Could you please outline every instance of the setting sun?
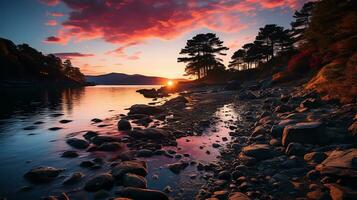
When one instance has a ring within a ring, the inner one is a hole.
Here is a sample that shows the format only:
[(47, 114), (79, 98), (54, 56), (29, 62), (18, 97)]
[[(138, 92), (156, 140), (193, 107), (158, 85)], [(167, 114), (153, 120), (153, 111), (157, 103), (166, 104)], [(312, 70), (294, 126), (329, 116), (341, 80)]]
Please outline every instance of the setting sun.
[(172, 87), (174, 84), (175, 83), (171, 80), (170, 80), (168, 81), (167, 82), (167, 86)]

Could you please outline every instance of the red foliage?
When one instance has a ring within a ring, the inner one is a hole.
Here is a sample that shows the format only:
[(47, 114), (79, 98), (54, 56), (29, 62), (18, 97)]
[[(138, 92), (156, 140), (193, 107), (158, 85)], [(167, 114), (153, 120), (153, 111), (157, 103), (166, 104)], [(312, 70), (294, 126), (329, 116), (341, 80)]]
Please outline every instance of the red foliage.
[(302, 74), (308, 72), (313, 69), (314, 70), (315, 70), (321, 67), (322, 60), (320, 56), (313, 53), (317, 52), (316, 51), (316, 49), (312, 48), (308, 49), (303, 50), (299, 53), (291, 58), (288, 64), (287, 71), (293, 73), (297, 73)]

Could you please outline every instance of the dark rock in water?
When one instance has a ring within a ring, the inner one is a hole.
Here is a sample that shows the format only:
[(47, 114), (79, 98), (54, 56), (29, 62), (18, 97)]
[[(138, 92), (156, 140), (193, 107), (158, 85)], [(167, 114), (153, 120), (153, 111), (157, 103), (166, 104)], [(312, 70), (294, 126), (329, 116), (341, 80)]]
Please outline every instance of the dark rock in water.
[(68, 151), (63, 152), (63, 155), (62, 153), (61, 157), (65, 157), (70, 158), (78, 157), (80, 155), (75, 151), (70, 150)]
[(130, 110), (128, 114), (129, 115), (138, 114), (153, 115), (162, 113), (164, 110), (158, 107), (150, 106), (143, 104), (135, 104), (128, 109)]
[(319, 164), (324, 161), (327, 157), (327, 155), (325, 153), (321, 152), (310, 152), (312, 153), (308, 153), (304, 155), (304, 159), (307, 163), (312, 164), (314, 165)]
[(68, 177), (64, 180), (62, 184), (65, 185), (73, 184), (79, 182), (84, 176), (85, 175), (80, 172), (75, 172), (73, 173)]
[(235, 192), (230, 195), (228, 200), (251, 200), (248, 196), (240, 192)]
[(326, 136), (324, 136), (324, 132), (325, 126), (320, 122), (306, 122), (304, 123), (298, 123), (293, 125), (289, 125), (285, 127), (283, 134), (282, 140), (282, 144), (285, 146), (292, 142), (297, 142), (303, 144), (321, 144), (326, 142)]
[(87, 132), (82, 136), (86, 139), (89, 140), (90, 140), (95, 137), (98, 136), (98, 133), (93, 131), (89, 131)]
[(252, 157), (258, 160), (262, 160), (270, 158), (274, 156), (275, 154), (273, 150), (271, 149), (270, 145), (264, 144), (255, 144), (247, 146), (242, 149), (242, 153), (247, 156)]
[(188, 165), (188, 163), (184, 162), (179, 162), (175, 163), (169, 164), (166, 166), (168, 166), (168, 170), (169, 168), (173, 173), (178, 174), (180, 173), (180, 171), (185, 169)]
[(23, 130), (33, 130), (37, 129), (37, 126), (26, 126), (28, 127), (24, 127)]
[(74, 120), (69, 120), (63, 119), (65, 120), (60, 120), (59, 122), (64, 124), (67, 123), (72, 122)]
[(33, 123), (33, 124), (37, 125), (45, 123), (42, 121), (37, 121)]
[(120, 119), (122, 120), (119, 120), (118, 124), (117, 124), (119, 132), (120, 131), (124, 131), (131, 130), (132, 128), (132, 127), (129, 121), (125, 119)]
[(330, 196), (332, 200), (352, 200), (357, 198), (357, 191), (351, 188), (345, 187), (346, 186), (341, 186), (337, 184), (332, 184), (333, 183), (329, 184), (325, 184), (324, 186), (328, 188), (330, 191)]
[(354, 179), (356, 179), (357, 177), (357, 148), (351, 148), (353, 149), (341, 150), (336, 150), (331, 153), (322, 163), (316, 166), (316, 170), (317, 170), (323, 175), (327, 175), (343, 177)]
[(103, 173), (105, 174), (100, 174), (92, 178), (87, 182), (86, 183), (84, 189), (88, 191), (93, 192), (103, 189), (108, 190), (112, 188), (114, 183), (114, 179), (113, 179), (112, 175), (111, 175), (107, 173)]
[(169, 132), (163, 129), (155, 128), (146, 128), (148, 129), (140, 130), (133, 130), (128, 134), (132, 137), (137, 138), (146, 138), (155, 139), (166, 138), (170, 136), (173, 136)]
[(63, 115), (65, 114), (59, 113), (55, 113), (50, 115), (52, 117), (58, 117)]
[(53, 131), (56, 131), (64, 128), (61, 127), (52, 127), (47, 130)]
[(60, 173), (64, 171), (64, 169), (59, 169), (51, 167), (40, 167), (32, 169), (24, 175), (25, 178), (33, 182), (38, 183), (44, 183), (49, 182), (55, 179)]
[(290, 142), (286, 149), (286, 154), (290, 156), (293, 155), (301, 156), (305, 154), (306, 152), (305, 147), (299, 143), (292, 142), (291, 144)]
[(153, 88), (151, 89), (140, 89), (135, 92), (137, 92), (143, 95), (144, 97), (149, 98), (158, 98), (163, 97), (168, 95), (165, 93), (163, 93), (159, 90), (157, 90)]
[(105, 143), (114, 142), (119, 142), (121, 141), (119, 137), (113, 136), (105, 136), (99, 135), (97, 136), (92, 138), (91, 141), (93, 143), (96, 145), (100, 146), (101, 145)]
[(90, 161), (82, 161), (80, 164), (81, 167), (89, 168), (94, 166), (96, 164), (94, 162)]
[(126, 173), (123, 177), (122, 180), (122, 184), (126, 187), (144, 188), (145, 190), (147, 187), (147, 182), (145, 178), (141, 176), (134, 174), (130, 173)]
[(123, 189), (118, 191), (117, 193), (120, 197), (124, 197), (137, 200), (169, 200), (168, 196), (164, 193), (160, 191), (157, 190), (145, 189), (131, 187), (127, 187)]
[(66, 143), (71, 146), (75, 148), (82, 149), (86, 149), (89, 145), (89, 143), (85, 140), (80, 139), (76, 138), (71, 138), (67, 139)]
[(99, 146), (97, 150), (102, 151), (116, 151), (122, 149), (122, 147), (120, 143), (116, 142), (106, 142), (108, 143), (104, 143)]
[(133, 161), (124, 161), (115, 166), (112, 170), (112, 175), (117, 179), (121, 179), (123, 175), (127, 173), (131, 173), (142, 176), (146, 176), (148, 172), (147, 171), (146, 163), (141, 161), (131, 160)]
[(104, 121), (98, 118), (94, 118), (90, 120), (94, 123), (99, 123)]
[(321, 106), (321, 102), (318, 100), (314, 98), (308, 98), (301, 102), (300, 107), (305, 108), (317, 108)]
[(146, 149), (140, 149), (142, 150), (138, 150), (136, 155), (139, 157), (149, 157), (153, 156), (154, 152), (152, 150)]
[(135, 119), (141, 119), (149, 117), (148, 115), (144, 114), (134, 114), (127, 116), (124, 118), (132, 120)]

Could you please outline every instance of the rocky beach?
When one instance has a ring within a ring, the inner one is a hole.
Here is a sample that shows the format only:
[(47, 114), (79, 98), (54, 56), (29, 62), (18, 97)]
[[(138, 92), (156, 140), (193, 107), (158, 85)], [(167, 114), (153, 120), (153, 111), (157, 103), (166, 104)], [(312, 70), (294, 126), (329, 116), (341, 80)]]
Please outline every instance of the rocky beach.
[[(268, 86), (258, 83), (246, 83), (238, 90), (228, 90), (226, 86), (211, 86), (196, 88), (173, 95), (160, 103), (136, 104), (128, 108), (128, 113), (112, 117), (113, 126), (108, 126), (112, 134), (106, 134), (99, 131), (84, 131), (79, 134), (70, 134), (65, 138), (68, 148), (60, 156), (74, 161), (83, 152), (108, 154), (105, 160), (100, 157), (80, 162), (80, 167), (91, 171), (89, 177), (80, 171), (65, 175), (67, 170), (48, 166), (36, 167), (27, 172), (23, 177), (31, 183), (23, 187), (20, 191), (31, 191), (38, 184), (60, 181), (65, 185), (76, 184), (76, 190), (65, 190), (54, 194), (46, 199), (78, 199), (77, 193), (87, 193), (91, 199), (129, 199), (140, 200), (153, 199), (157, 200), (176, 199), (244, 200), (249, 199), (356, 199), (357, 150), (356, 145), (356, 105), (352, 104), (342, 105), (332, 101), (323, 101), (316, 93), (305, 90), (299, 86), (288, 85), (280, 86)], [(170, 182), (158, 189), (150, 188), (147, 183), (169, 178)], [(95, 118), (91, 122), (100, 124), (103, 120)], [(158, 175), (165, 170), (165, 176)]]

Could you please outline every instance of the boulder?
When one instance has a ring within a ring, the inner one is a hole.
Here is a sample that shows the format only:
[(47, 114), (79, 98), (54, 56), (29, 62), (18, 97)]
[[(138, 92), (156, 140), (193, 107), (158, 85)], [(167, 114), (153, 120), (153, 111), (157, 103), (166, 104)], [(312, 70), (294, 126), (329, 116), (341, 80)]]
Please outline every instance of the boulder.
[(300, 103), (300, 107), (303, 108), (317, 108), (321, 106), (321, 102), (318, 100), (314, 98), (310, 98), (306, 99)]
[(326, 184), (323, 186), (326, 186), (330, 191), (330, 196), (332, 200), (350, 200), (357, 199), (357, 191), (347, 187), (342, 186), (335, 184)]
[(178, 174), (188, 166), (188, 163), (186, 162), (179, 162), (170, 164), (167, 165), (169, 170), (176, 174)]
[(290, 142), (286, 149), (286, 154), (290, 156), (293, 155), (301, 156), (305, 154), (306, 152), (306, 150), (304, 146), (299, 143), (292, 142), (291, 144)]
[(75, 138), (70, 138), (68, 139), (67, 139), (66, 143), (71, 146), (75, 148), (82, 149), (86, 149), (89, 145), (89, 144), (86, 140)]
[(122, 189), (117, 192), (117, 195), (121, 197), (124, 197), (136, 200), (169, 200), (168, 196), (164, 193), (160, 191), (156, 190), (146, 189), (131, 187), (127, 187), (123, 189)]
[(62, 184), (66, 185), (71, 184), (73, 184), (79, 182), (84, 176), (84, 174), (80, 172), (75, 172), (73, 173), (68, 177), (64, 180)]
[(304, 155), (304, 159), (307, 163), (312, 164), (314, 165), (319, 164), (324, 161), (327, 157), (327, 155), (323, 152), (310, 152), (312, 153), (308, 153)]
[(341, 150), (336, 150), (331, 153), (322, 163), (316, 166), (316, 168), (322, 175), (326, 175), (344, 177), (355, 179), (357, 178), (357, 148), (351, 148), (353, 149)]
[(284, 128), (282, 139), (282, 144), (285, 146), (292, 142), (295, 142), (303, 144), (321, 144), (326, 142), (326, 137), (324, 137), (324, 132), (325, 126), (320, 122), (306, 122), (302, 123), (298, 123), (293, 125), (289, 125)]
[(39, 183), (44, 183), (49, 182), (55, 179), (60, 173), (64, 171), (64, 169), (59, 169), (51, 167), (40, 167), (32, 169), (23, 176), (28, 180), (32, 182)]
[(79, 155), (76, 151), (68, 150), (70, 151), (66, 151), (62, 153), (61, 157), (72, 158), (80, 156)]
[(119, 119), (117, 126), (118, 126), (118, 130), (120, 131), (124, 131), (131, 130), (132, 128), (132, 127), (129, 121), (125, 119), (121, 119), (120, 121)]
[(122, 181), (123, 186), (128, 187), (144, 188), (145, 190), (147, 187), (147, 182), (145, 178), (141, 176), (135, 174), (129, 173), (127, 173), (123, 176)]
[(111, 174), (105, 173), (104, 174), (100, 174), (95, 176), (92, 178), (87, 182), (86, 183), (84, 189), (91, 192), (94, 192), (102, 189), (107, 190), (111, 189), (113, 187), (114, 181), (114, 180)]
[(133, 130), (128, 134), (132, 137), (137, 138), (141, 138), (158, 139), (167, 138), (168, 136), (172, 136), (170, 135), (172, 134), (165, 130), (157, 128), (146, 128), (148, 129), (138, 130)]
[(231, 200), (251, 200), (248, 196), (240, 192), (235, 192), (231, 194), (230, 195), (228, 199)]
[(176, 97), (172, 99), (171, 99), (163, 104), (163, 106), (173, 107), (184, 106), (185, 106), (185, 104), (189, 102), (186, 98), (182, 96), (177, 96), (179, 97)]
[(102, 144), (98, 147), (99, 152), (100, 151), (116, 151), (122, 149), (122, 147), (120, 143), (116, 142), (107, 142)]
[(284, 128), (289, 125), (297, 123), (296, 122), (296, 120), (288, 119), (287, 120), (283, 120), (281, 121), (277, 124), (272, 126), (271, 130), (270, 131), (270, 132), (272, 136), (277, 138), (281, 138), (283, 134)]
[(130, 110), (128, 114), (128, 115), (139, 114), (153, 115), (162, 113), (164, 110), (158, 107), (150, 106), (143, 104), (135, 104), (128, 109)]
[(133, 161), (124, 161), (115, 166), (112, 170), (112, 175), (117, 179), (121, 179), (126, 173), (130, 173), (142, 176), (146, 176), (148, 172), (147, 171), (146, 163), (141, 161), (131, 160)]
[(252, 157), (258, 160), (262, 160), (270, 158), (274, 156), (275, 154), (275, 152), (271, 149), (270, 145), (264, 144), (252, 144), (254, 145), (250, 145), (243, 148), (242, 151), (243, 154), (249, 157)]

